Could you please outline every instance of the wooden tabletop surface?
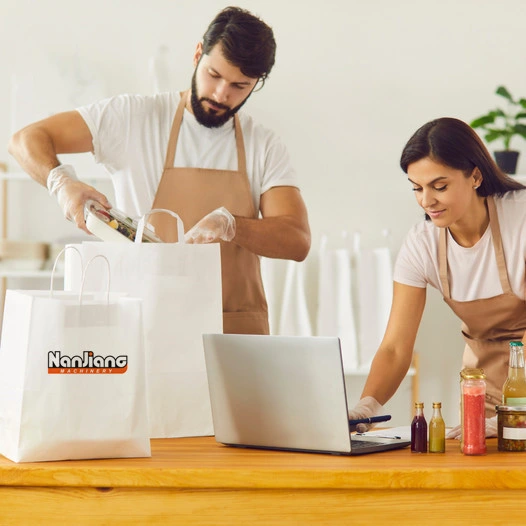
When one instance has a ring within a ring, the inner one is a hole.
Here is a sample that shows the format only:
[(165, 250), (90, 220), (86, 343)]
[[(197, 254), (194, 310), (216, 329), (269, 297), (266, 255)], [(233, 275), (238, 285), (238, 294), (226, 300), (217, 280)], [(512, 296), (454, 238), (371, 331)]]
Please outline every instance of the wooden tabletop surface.
[(360, 456), (345, 456), (273, 451), (227, 447), (216, 443), (213, 437), (152, 439), (152, 457), (136, 459), (112, 459), (30, 463), (14, 463), (0, 456), (0, 486), (33, 486), (171, 488), (207, 489), (263, 488), (272, 489), (282, 488), (321, 489), (371, 488), (502, 489), (508, 488), (526, 489), (526, 453), (497, 452), (497, 439), (487, 439), (488, 453), (483, 456), (465, 456), (459, 452), (459, 441), (448, 439), (445, 454), (412, 454), (409, 448)]

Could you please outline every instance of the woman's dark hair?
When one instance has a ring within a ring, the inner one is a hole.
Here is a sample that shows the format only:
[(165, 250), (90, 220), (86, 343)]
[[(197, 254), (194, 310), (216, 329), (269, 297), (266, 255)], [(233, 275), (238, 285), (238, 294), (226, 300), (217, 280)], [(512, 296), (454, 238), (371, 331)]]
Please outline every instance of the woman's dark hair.
[(276, 44), (272, 29), (261, 20), (247, 11), (237, 7), (227, 7), (220, 12), (211, 23), (203, 36), (203, 53), (208, 55), (217, 43), (221, 44), (223, 54), (227, 61), (239, 68), (245, 76), (259, 79), (264, 82), (273, 67), (275, 60)]
[(453, 118), (440, 118), (427, 123), (417, 130), (404, 147), (400, 161), (401, 168), (406, 174), (409, 165), (427, 157), (438, 163), (462, 171), (468, 178), (472, 173), (474, 168), (478, 167), (482, 175), (483, 179), (477, 191), (480, 196), (501, 195), (509, 191), (522, 189), (526, 187), (500, 170), (477, 134), (469, 125), (460, 120)]

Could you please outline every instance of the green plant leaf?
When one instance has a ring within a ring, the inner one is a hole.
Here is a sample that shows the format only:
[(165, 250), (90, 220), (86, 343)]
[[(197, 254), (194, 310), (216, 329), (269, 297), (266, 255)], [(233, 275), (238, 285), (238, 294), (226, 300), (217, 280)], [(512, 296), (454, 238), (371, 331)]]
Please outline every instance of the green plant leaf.
[(486, 127), (485, 129), (487, 132), (498, 133), (502, 135), (503, 136), (511, 136), (514, 134), (513, 127), (512, 125), (504, 125), (506, 126), (496, 127), (498, 128), (492, 127)]
[(471, 122), (470, 125), (472, 128), (476, 128), (483, 127), (494, 122), (495, 118), (492, 114), (488, 114), (487, 115), (479, 117)]
[(492, 142), (498, 139), (506, 136), (507, 134), (500, 130), (490, 130), (485, 136), (485, 140), (488, 142)]
[(520, 135), (525, 138), (526, 138), (526, 125), (524, 124), (517, 124), (513, 126), (514, 133)]
[(511, 139), (515, 136), (518, 135), (526, 139), (526, 122), (521, 122), (521, 119), (526, 119), (526, 98), (521, 98), (515, 101), (506, 87), (501, 85), (497, 88), (495, 93), (508, 101), (507, 109), (512, 111), (507, 111), (500, 108), (494, 109), (472, 121), (470, 125), (473, 128), (481, 128), (486, 132), (484, 139), (489, 143), (498, 139), (502, 140), (505, 150), (509, 149)]
[(490, 114), (491, 114), (495, 117), (506, 117), (506, 113), (502, 109), (498, 108), (496, 109), (491, 111)]
[(503, 86), (499, 86), (496, 91), (495, 93), (505, 98), (511, 102), (511, 103), (515, 103), (513, 100), (511, 95), (507, 89)]

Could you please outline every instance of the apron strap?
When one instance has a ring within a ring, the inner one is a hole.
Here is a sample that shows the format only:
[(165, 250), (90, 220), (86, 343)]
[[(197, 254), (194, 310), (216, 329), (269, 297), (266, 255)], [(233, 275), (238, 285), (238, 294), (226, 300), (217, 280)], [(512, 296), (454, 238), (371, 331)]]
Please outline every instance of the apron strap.
[(447, 275), (448, 270), (447, 255), (447, 245), (446, 228), (440, 228), (439, 237), (438, 255), (439, 261), (439, 274), (440, 280), (442, 287), (444, 298), (450, 299), (450, 290), (449, 283)]
[(237, 114), (234, 115), (234, 120), (235, 136), (237, 153), (238, 163), (238, 171), (244, 174), (247, 174), (246, 167), (246, 157), (245, 152), (244, 141), (240, 123), (239, 118)]
[[(488, 196), (487, 201), (489, 220), (492, 236), (492, 240), (495, 253), (500, 282), (504, 293), (511, 293), (511, 287), (505, 261), (498, 217), (494, 200), (492, 196)], [(441, 227), (439, 235), (439, 246), (438, 250), (439, 264), (439, 274), (444, 296), (447, 299), (451, 299), (449, 283), (447, 273), (448, 269), (447, 256), (447, 230)]]
[(165, 161), (164, 169), (171, 168), (174, 166), (175, 155), (179, 132), (182, 121), (185, 105), (190, 91), (189, 90), (180, 93), (180, 101), (176, 111), (171, 130), (168, 145)]
[(511, 288), (507, 271), (503, 249), (498, 216), (495, 203), (492, 196), (488, 196), (487, 201), (489, 216), (491, 231), (492, 233), (493, 243), (501, 285), (504, 293), (508, 293), (511, 292)]

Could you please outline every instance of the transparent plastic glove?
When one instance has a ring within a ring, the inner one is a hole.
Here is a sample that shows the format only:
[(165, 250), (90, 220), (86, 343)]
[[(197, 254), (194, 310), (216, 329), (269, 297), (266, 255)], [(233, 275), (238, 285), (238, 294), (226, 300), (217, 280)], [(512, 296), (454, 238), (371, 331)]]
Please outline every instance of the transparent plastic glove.
[(204, 217), (185, 234), (185, 243), (194, 243), (199, 244), (216, 242), (219, 240), (230, 241), (234, 238), (236, 230), (236, 224), (235, 219), (229, 211), (224, 206), (213, 211)]
[[(383, 407), (374, 397), (368, 396), (361, 399), (348, 414), (349, 419), (355, 419), (371, 417), (382, 413)], [(350, 426), (350, 431), (355, 431), (362, 433), (374, 427), (377, 424), (358, 424), (355, 426)]]
[(50, 195), (54, 195), (56, 197), (65, 217), (69, 220), (75, 223), (77, 227), (89, 233), (86, 226), (84, 216), (84, 205), (87, 200), (94, 200), (109, 209), (111, 205), (105, 196), (92, 187), (78, 180), (74, 168), (70, 165), (60, 165), (50, 171), (47, 180), (47, 186)]
[[(498, 435), (497, 420), (497, 416), (485, 419), (485, 436), (488, 438), (497, 437)], [(461, 425), (457, 425), (457, 426), (448, 431), (446, 435), (446, 439), (456, 439), (460, 440), (461, 436)]]

